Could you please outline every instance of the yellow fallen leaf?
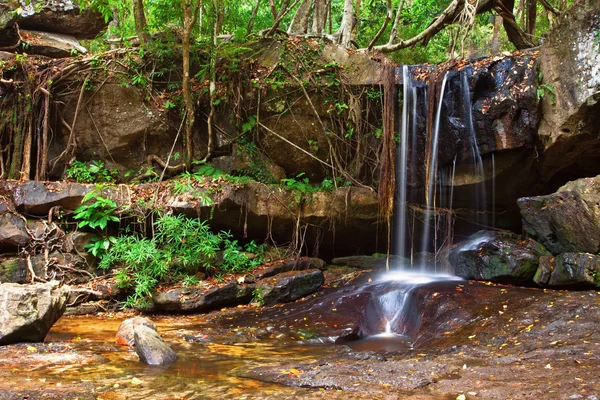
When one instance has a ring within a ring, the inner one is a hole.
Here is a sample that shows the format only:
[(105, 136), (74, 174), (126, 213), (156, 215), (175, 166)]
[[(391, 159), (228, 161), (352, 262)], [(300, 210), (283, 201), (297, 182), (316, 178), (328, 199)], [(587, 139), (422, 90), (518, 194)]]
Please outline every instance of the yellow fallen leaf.
[(299, 370), (294, 368), (290, 368), (289, 372), (292, 374), (297, 375), (301, 374), (301, 370), (300, 372)]
[(135, 377), (134, 377), (131, 382), (131, 383), (133, 386), (137, 386), (143, 384), (143, 381)]
[(31, 352), (35, 352), (39, 350), (35, 347), (33, 346), (29, 346), (28, 345), (27, 350)]
[(458, 396), (457, 395), (456, 400), (466, 400), (466, 396), (463, 394), (462, 394)]

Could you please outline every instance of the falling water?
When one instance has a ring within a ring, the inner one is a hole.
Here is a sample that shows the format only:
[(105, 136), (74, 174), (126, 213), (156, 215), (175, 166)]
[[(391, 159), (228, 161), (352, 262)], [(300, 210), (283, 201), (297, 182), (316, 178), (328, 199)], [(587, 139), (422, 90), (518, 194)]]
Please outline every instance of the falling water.
[[(484, 166), (477, 141), (476, 135), (473, 123), (472, 109), (470, 92), (466, 72), (461, 72), (462, 84), (462, 92), (465, 124), (467, 129), (471, 159), (470, 161), (473, 166), (473, 174), (481, 182), (476, 184), (474, 200), (475, 200), (474, 210), (480, 215), (484, 215), (483, 213), (486, 209), (487, 203), (485, 183), (485, 177)], [(482, 225), (481, 217), (477, 217), (477, 224)]]
[[(442, 109), (448, 74), (447, 72), (443, 79), (440, 93), (438, 106), (436, 112), (433, 134), (431, 140), (431, 152), (429, 162), (428, 180), (426, 190), (426, 212), (424, 228), (421, 245), (422, 247), (422, 251), (426, 251), (431, 241), (430, 235), (431, 233), (431, 221), (433, 216), (434, 231), (436, 224), (435, 218), (436, 212), (435, 207), (435, 200), (434, 195), (436, 178), (438, 151), (438, 142)], [(434, 270), (437, 270), (437, 265), (434, 265)]]
[(403, 65), (403, 98), (402, 121), (400, 143), (400, 149), (397, 162), (397, 204), (395, 221), (396, 223), (396, 232), (397, 238), (395, 242), (396, 246), (395, 253), (401, 255), (405, 255), (406, 231), (406, 213), (407, 191), (407, 162), (408, 150), (409, 112), (411, 89), (411, 80), (407, 65)]

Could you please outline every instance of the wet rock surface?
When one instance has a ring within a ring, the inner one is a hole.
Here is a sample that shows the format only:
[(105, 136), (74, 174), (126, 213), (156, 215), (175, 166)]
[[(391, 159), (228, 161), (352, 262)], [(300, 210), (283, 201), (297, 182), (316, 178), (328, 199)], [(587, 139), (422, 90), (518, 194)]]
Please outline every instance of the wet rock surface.
[(135, 341), (134, 332), (138, 326), (143, 325), (155, 331), (157, 330), (156, 325), (153, 321), (147, 318), (141, 317), (136, 317), (127, 319), (121, 323), (117, 332), (115, 341), (117, 345), (122, 345), (131, 347), (135, 345)]
[[(600, 360), (600, 335), (595, 328), (600, 322), (600, 295), (594, 291), (570, 292), (487, 285), (463, 281), (439, 282), (421, 286), (416, 293), (421, 321), (412, 349), (388, 352), (375, 345), (360, 352), (345, 345), (334, 345), (332, 341), (353, 329), (371, 299), (389, 291), (390, 283), (376, 281), (369, 283), (367, 274), (338, 287), (328, 286), (316, 297), (279, 307), (228, 309), (201, 316), (160, 317), (155, 320), (164, 338), (179, 355), (177, 360), (159, 374), (144, 368), (129, 349), (114, 345), (114, 335), (123, 317), (107, 314), (101, 317), (65, 317), (53, 328), (45, 343), (29, 351), (23, 344), (0, 347), (0, 394), (19, 394), (49, 398), (103, 398), (154, 399), (181, 398), (200, 399), (215, 396), (220, 398), (301, 399), (394, 399), (398, 398), (431, 399), (466, 397), (492, 399), (525, 398), (590, 398), (600, 391), (596, 368)], [(11, 367), (36, 359), (36, 368), (28, 373), (30, 383), (12, 373)], [(61, 357), (65, 352), (79, 356)]]
[(65, 310), (69, 291), (68, 287), (60, 287), (58, 282), (54, 281), (44, 284), (27, 285), (9, 284), (0, 284), (0, 345), (21, 342), (38, 342), (42, 341), (52, 326), (61, 316)]
[(541, 286), (556, 287), (592, 287), (597, 286), (600, 281), (598, 278), (600, 271), (600, 256), (584, 253), (565, 253), (552, 257), (546, 256), (540, 258), (540, 264), (538, 269), (534, 278), (535, 282)]
[(523, 227), (527, 234), (539, 241), (550, 251), (554, 254), (573, 252), (591, 253), (596, 255), (600, 250), (600, 176), (592, 178), (585, 178), (570, 182), (558, 189), (555, 193), (545, 196), (521, 198), (518, 202), (523, 220)]
[(540, 257), (552, 255), (541, 244), (531, 239), (522, 240), (518, 235), (508, 232), (480, 231), (465, 241), (455, 245), (447, 252), (447, 260), (453, 269), (455, 275), (466, 279), (487, 280), (496, 282), (518, 284), (532, 284), (534, 276), (538, 267)]
[(135, 350), (139, 357), (141, 362), (151, 365), (159, 366), (172, 364), (177, 359), (177, 355), (162, 339), (156, 330), (144, 324), (139, 324), (133, 328), (134, 336)]

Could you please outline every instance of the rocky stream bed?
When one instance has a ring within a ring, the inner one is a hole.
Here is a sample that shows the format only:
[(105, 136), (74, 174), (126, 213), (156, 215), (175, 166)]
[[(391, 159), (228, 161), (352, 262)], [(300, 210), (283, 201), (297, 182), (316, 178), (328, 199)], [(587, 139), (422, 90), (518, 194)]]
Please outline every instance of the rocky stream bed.
[(412, 305), (406, 312), (416, 324), (412, 345), (386, 351), (384, 341), (348, 341), (352, 336), (372, 328), (372, 321), (364, 317), (370, 312), (372, 302), (385, 294), (402, 292), (402, 285), (396, 281), (382, 281), (372, 272), (348, 275), (348, 281), (329, 285), (316, 294), (289, 304), (262, 308), (242, 306), (200, 315), (154, 317), (161, 335), (180, 357), (170, 367), (151, 367), (140, 364), (133, 350), (115, 344), (115, 334), (122, 320), (130, 316), (122, 313), (63, 317), (54, 326), (43, 343), (0, 346), (0, 399), (197, 399), (220, 398), (243, 399), (345, 398), (356, 399), (453, 399), (460, 398), (509, 399), (540, 398), (596, 399), (600, 392), (597, 370), (600, 359), (600, 335), (596, 328), (600, 322), (600, 293), (596, 291), (562, 291), (502, 286), (471, 281), (441, 281), (414, 287)]

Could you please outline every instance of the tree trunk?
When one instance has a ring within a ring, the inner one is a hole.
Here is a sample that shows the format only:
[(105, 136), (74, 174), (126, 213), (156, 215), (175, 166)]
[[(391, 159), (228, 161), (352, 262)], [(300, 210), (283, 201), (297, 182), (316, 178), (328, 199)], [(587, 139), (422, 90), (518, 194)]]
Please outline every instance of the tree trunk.
[(527, 17), (526, 32), (532, 39), (535, 32), (537, 13), (537, 0), (528, 0), (527, 9)]
[(147, 23), (144, 11), (143, 0), (133, 0), (134, 15), (134, 19), (136, 32), (139, 38), (142, 43), (151, 43), (151, 38), (148, 32)]
[(306, 34), (308, 31), (308, 27), (310, 11), (312, 0), (303, 0), (296, 12), (288, 29), (288, 34)]
[(502, 19), (503, 18), (498, 15), (496, 15), (494, 19), (494, 26), (492, 38), (491, 43), (491, 54), (496, 54), (500, 52), (500, 30), (502, 26)]
[(344, 5), (342, 21), (339, 29), (337, 33), (337, 43), (345, 47), (349, 47), (352, 39), (352, 31), (354, 24), (354, 19), (353, 0), (345, 0)]
[(313, 14), (312, 25), (312, 33), (318, 34), (322, 34), (324, 32), (325, 28), (327, 12), (327, 0), (314, 0)]
[(193, 131), (195, 120), (195, 109), (193, 101), (191, 97), (190, 82), (190, 63), (191, 41), (191, 35), (193, 28), (197, 21), (199, 9), (201, 4), (200, 0), (196, 0), (196, 4), (192, 2), (195, 0), (181, 0), (181, 4), (183, 12), (183, 16), (182, 49), (183, 57), (182, 61), (183, 67), (182, 92), (186, 108), (186, 121), (185, 138), (186, 158), (185, 162), (188, 169), (191, 167), (191, 163), (193, 159)]

